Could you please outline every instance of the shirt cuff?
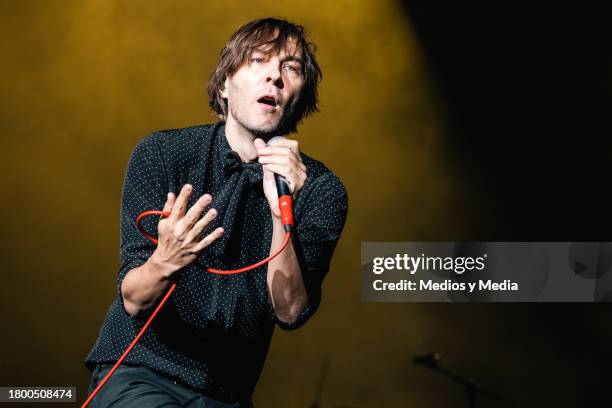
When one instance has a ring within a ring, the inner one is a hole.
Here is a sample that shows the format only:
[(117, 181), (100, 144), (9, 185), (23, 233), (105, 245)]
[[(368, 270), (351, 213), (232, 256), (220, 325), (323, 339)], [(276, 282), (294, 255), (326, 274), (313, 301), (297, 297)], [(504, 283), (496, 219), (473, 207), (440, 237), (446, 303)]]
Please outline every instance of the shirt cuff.
[(289, 323), (283, 321), (278, 318), (274, 310), (271, 300), (270, 295), (268, 295), (268, 305), (269, 313), (271, 318), (281, 329), (290, 331), (297, 329), (304, 325), (308, 319), (312, 316), (314, 310), (309, 301), (306, 304), (304, 308), (300, 313), (294, 322)]

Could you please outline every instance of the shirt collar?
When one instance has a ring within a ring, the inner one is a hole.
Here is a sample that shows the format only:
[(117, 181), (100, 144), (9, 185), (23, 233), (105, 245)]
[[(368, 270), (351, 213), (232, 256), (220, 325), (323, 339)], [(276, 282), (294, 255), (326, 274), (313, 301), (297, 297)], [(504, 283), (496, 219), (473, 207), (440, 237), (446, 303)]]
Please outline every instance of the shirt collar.
[(257, 161), (245, 163), (241, 159), (238, 153), (232, 149), (227, 140), (225, 133), (225, 123), (220, 121), (216, 134), (219, 148), (218, 149), (219, 156), (223, 171), (226, 176), (230, 176), (236, 173), (246, 173), (251, 183), (257, 183), (263, 181), (263, 173), (261, 165)]

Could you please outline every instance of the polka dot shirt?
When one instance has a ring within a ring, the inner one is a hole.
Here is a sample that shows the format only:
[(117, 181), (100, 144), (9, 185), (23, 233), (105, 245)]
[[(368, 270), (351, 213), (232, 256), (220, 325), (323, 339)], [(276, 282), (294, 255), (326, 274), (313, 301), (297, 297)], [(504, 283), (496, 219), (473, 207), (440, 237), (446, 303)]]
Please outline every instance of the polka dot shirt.
[[(272, 221), (269, 206), (263, 192), (261, 164), (256, 162), (243, 163), (226, 141), (223, 121), (213, 125), (204, 125), (156, 132), (142, 139), (131, 154), (124, 182), (120, 219), (121, 230), (120, 253), (121, 264), (117, 276), (117, 296), (107, 313), (96, 342), (84, 363), (92, 371), (97, 363), (116, 362), (150, 316), (145, 313), (134, 318), (125, 311), (120, 291), (121, 281), (130, 270), (145, 263), (156, 247), (136, 229), (135, 219), (142, 211), (163, 208), (168, 191), (178, 194), (186, 182), (194, 186), (189, 207), (203, 194), (210, 193), (219, 216), (207, 227), (205, 234), (222, 225), (226, 233), (204, 250), (197, 260), (176, 273), (177, 288), (123, 364), (147, 367), (176, 382), (226, 402), (249, 400), (260, 375), (275, 325), (289, 331), (302, 326), (317, 309), (321, 299), (321, 284), (328, 270), (334, 249), (344, 226), (348, 207), (347, 193), (341, 181), (320, 162), (302, 154), (308, 177), (294, 204), (295, 233), (292, 241), (299, 260), (308, 297), (308, 303), (295, 322), (288, 324), (277, 319), (268, 294), (265, 265), (246, 273), (222, 276), (206, 272), (206, 268), (232, 269), (255, 263), (269, 255), (272, 235)], [(153, 216), (142, 221), (146, 230), (156, 235), (157, 218)]]

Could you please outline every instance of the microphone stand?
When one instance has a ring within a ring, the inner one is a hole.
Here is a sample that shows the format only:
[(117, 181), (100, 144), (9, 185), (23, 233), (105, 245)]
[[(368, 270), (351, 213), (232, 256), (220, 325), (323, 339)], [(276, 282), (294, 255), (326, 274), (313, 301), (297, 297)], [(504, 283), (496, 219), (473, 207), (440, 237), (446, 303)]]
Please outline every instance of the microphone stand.
[(432, 370), (442, 374), (451, 379), (451, 380), (464, 386), (467, 396), (469, 408), (476, 408), (476, 399), (479, 394), (501, 402), (504, 399), (499, 395), (485, 388), (480, 384), (473, 380), (459, 374), (446, 367), (441, 366), (438, 362), (442, 359), (440, 353), (435, 353), (424, 357), (415, 357), (413, 360), (413, 364), (422, 365)]
[(328, 372), (330, 363), (330, 358), (328, 354), (325, 358), (321, 371), (315, 394), (314, 402), (310, 406), (310, 408), (320, 408), (320, 399), (322, 392), (323, 386), (327, 372)]

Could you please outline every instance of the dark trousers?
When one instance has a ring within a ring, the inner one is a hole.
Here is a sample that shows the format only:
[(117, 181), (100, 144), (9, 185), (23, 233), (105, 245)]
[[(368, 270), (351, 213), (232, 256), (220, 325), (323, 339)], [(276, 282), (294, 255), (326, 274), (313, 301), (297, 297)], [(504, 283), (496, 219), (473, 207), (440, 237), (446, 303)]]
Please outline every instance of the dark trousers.
[[(134, 407), (167, 408), (245, 408), (249, 406), (238, 403), (228, 404), (216, 400), (196, 392), (160, 375), (145, 367), (135, 367), (120, 365), (89, 405), (92, 408), (129, 408)], [(112, 365), (97, 365), (93, 373), (88, 392), (90, 394), (111, 369)]]

